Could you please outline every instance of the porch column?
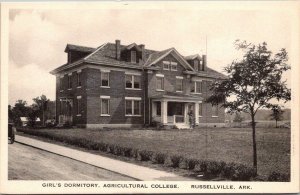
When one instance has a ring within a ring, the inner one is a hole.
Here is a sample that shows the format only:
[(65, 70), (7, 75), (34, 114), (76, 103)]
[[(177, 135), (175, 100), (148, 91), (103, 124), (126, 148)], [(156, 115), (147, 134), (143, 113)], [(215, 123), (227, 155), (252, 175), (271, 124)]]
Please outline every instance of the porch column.
[(195, 124), (198, 125), (199, 125), (199, 103), (197, 102), (195, 102)]
[(167, 124), (168, 123), (167, 118), (167, 103), (169, 103), (165, 100), (162, 100), (161, 103), (161, 120), (162, 124)]
[(187, 123), (188, 123), (188, 103), (184, 103), (184, 122)]

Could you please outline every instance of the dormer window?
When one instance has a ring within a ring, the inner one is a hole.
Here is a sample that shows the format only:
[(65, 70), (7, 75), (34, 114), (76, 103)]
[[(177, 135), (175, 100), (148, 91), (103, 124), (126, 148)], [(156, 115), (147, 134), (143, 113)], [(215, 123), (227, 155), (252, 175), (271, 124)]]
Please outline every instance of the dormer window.
[(137, 56), (136, 51), (131, 51), (131, 63), (136, 63), (136, 58)]

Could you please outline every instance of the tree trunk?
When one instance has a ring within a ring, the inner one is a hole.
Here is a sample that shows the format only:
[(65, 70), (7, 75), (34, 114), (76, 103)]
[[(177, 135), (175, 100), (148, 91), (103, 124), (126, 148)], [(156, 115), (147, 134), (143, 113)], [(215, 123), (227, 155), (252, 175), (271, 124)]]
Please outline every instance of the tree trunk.
[(278, 128), (277, 123), (277, 119), (276, 122), (276, 128)]
[(256, 176), (257, 174), (257, 156), (256, 141), (256, 132), (255, 125), (256, 127), (255, 121), (255, 117), (254, 113), (251, 113), (252, 125), (252, 132), (253, 148), (253, 166), (255, 173)]

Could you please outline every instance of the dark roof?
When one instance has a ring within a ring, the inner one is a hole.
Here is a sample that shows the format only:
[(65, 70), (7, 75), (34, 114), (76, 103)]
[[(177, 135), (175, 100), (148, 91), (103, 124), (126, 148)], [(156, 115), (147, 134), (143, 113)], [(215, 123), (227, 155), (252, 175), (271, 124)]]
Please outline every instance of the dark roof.
[[(149, 66), (155, 61), (160, 58), (167, 53), (171, 51), (175, 50), (175, 48), (170, 48), (162, 51), (158, 51), (147, 49), (145, 49), (145, 62), (141, 63), (134, 63), (118, 60), (116, 58), (116, 54), (115, 43), (105, 43), (97, 48), (87, 47), (76, 45), (71, 44), (67, 44), (65, 51), (67, 52), (69, 50), (78, 51), (88, 53), (87, 56), (74, 62), (70, 64), (65, 64), (51, 71), (50, 73), (55, 74), (63, 70), (68, 69), (81, 64), (81, 63), (86, 62), (94, 64), (113, 66), (122, 67), (126, 68), (141, 69), (144, 67), (150, 68)], [(226, 79), (226, 76), (212, 69), (207, 67), (207, 71), (201, 72), (203, 71), (188, 71), (188, 73), (192, 73), (195, 75), (207, 77), (218, 78)], [(125, 50), (129, 48), (136, 47), (140, 48), (140, 46), (135, 43), (128, 45), (120, 45), (121, 51)], [(185, 60), (194, 58), (200, 55), (196, 54), (196, 55), (186, 56), (187, 57), (181, 56), (179, 57), (184, 59), (182, 60), (188, 64)]]
[(87, 53), (91, 53), (96, 49), (94, 48), (88, 47), (76, 45), (71, 44), (67, 44), (66, 49), (65, 47), (65, 52), (68, 52), (68, 50), (78, 51)]

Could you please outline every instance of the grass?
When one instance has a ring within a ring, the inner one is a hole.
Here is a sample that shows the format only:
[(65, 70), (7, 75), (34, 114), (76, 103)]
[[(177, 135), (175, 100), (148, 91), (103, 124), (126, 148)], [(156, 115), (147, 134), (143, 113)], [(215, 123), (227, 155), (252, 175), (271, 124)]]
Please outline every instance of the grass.
[[(100, 130), (102, 131), (83, 129), (39, 129), (38, 131), (59, 135), (63, 137), (66, 136), (73, 138), (84, 138), (96, 142), (102, 142), (110, 144), (117, 144), (121, 146), (147, 150), (169, 154), (179, 155), (184, 157), (207, 160), (223, 161), (227, 163), (233, 162), (237, 163), (241, 163), (248, 166), (252, 166), (252, 130), (249, 128), (214, 128), (212, 129), (182, 130), (155, 131), (153, 130)], [(290, 129), (262, 128), (257, 128), (258, 171), (259, 175), (267, 175), (274, 171), (281, 173), (290, 173)]]

